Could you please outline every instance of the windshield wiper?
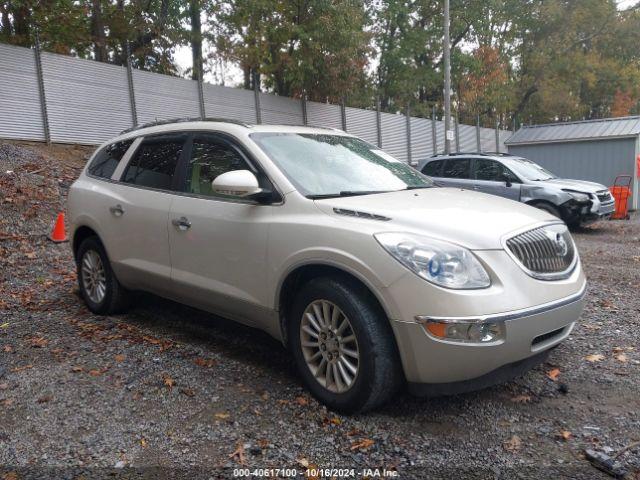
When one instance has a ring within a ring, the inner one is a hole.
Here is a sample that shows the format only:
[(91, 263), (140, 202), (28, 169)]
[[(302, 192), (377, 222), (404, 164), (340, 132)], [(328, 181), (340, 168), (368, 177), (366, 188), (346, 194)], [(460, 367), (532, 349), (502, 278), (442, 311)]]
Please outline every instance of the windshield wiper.
[(411, 190), (422, 189), (431, 188), (434, 186), (432, 185), (424, 185), (420, 186), (408, 186), (403, 190)]
[(318, 199), (333, 198), (354, 196), (365, 195), (377, 194), (382, 193), (387, 193), (391, 191), (385, 190), (372, 190), (370, 191), (342, 191), (338, 193), (324, 194), (317, 194), (307, 195), (307, 198), (312, 199)]

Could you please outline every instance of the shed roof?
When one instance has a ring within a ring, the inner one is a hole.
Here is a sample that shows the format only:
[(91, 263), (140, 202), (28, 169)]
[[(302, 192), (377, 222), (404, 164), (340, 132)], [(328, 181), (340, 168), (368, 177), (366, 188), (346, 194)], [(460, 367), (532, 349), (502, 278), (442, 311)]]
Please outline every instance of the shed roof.
[(522, 127), (504, 142), (508, 145), (577, 141), (582, 140), (599, 140), (609, 138), (616, 138), (640, 135), (640, 116), (629, 116), (625, 117), (580, 121), (528, 126)]

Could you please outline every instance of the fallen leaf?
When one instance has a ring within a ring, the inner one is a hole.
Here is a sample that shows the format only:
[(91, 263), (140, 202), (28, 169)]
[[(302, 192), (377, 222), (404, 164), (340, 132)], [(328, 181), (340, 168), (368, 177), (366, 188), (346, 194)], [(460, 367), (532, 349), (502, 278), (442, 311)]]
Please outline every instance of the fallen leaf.
[(7, 322), (0, 324), (0, 329), (7, 329), (9, 327), (9, 323)]
[(565, 430), (561, 430), (559, 435), (563, 440), (567, 441), (572, 437), (572, 433), (569, 431)]
[(7, 390), (9, 387), (8, 383), (0, 383), (0, 390)]
[(2, 399), (4, 400), (0, 400), (0, 404), (5, 407), (11, 406), (14, 402), (14, 400), (12, 399)]
[(201, 367), (210, 368), (216, 363), (215, 360), (211, 359), (206, 359), (199, 357), (194, 360), (194, 364)]
[(80, 366), (74, 366), (73, 368), (72, 366), (71, 372), (75, 373), (79, 373), (85, 370), (84, 369), (84, 368)]
[(268, 392), (264, 391), (266, 392), (264, 392), (260, 395), (261, 399), (265, 401), (269, 399), (269, 395)]
[(164, 376), (163, 374), (163, 382), (166, 387), (170, 390), (172, 389), (175, 384), (175, 382), (170, 376), (165, 374)]
[(357, 441), (352, 443), (350, 450), (366, 450), (371, 447), (375, 443), (374, 440), (368, 439), (363, 439), (359, 441)]
[(590, 354), (592, 355), (587, 355), (585, 358), (587, 361), (592, 363), (597, 362), (604, 360), (604, 355), (600, 354)]
[(126, 358), (124, 354), (119, 354), (115, 356), (115, 361), (119, 363), (123, 362), (125, 359)]
[(306, 458), (301, 458), (297, 459), (297, 461), (302, 467), (307, 468), (309, 467), (310, 463)]
[(147, 442), (143, 437), (142, 439), (141, 437), (140, 442), (142, 448), (146, 448), (147, 446)]
[(356, 428), (351, 429), (346, 435), (349, 436), (355, 436), (361, 434), (362, 432)]
[(14, 350), (12, 346), (10, 345), (6, 345), (3, 347), (3, 351), (6, 353), (12, 353)]
[(10, 471), (11, 472), (4, 473), (2, 476), (2, 480), (18, 480), (18, 475), (16, 472)]
[(238, 462), (241, 466), (245, 464), (245, 459), (244, 452), (245, 454), (244, 445), (240, 442), (237, 447), (235, 451), (228, 457), (233, 458), (231, 459), (236, 458)]
[(16, 367), (11, 370), (13, 372), (19, 372), (33, 368), (33, 364), (29, 364), (21, 367)]
[(556, 381), (560, 373), (560, 369), (556, 368), (553, 369), (547, 372), (547, 377), (554, 381)]
[(309, 400), (306, 397), (302, 396), (298, 396), (295, 400), (296, 403), (301, 406), (306, 406), (309, 404)]
[(520, 437), (516, 435), (513, 435), (508, 441), (504, 442), (503, 446), (504, 446), (505, 450), (509, 451), (510, 452), (515, 452), (520, 450), (521, 448), (522, 443)]
[(515, 396), (511, 398), (511, 401), (515, 403), (528, 403), (531, 401), (531, 397), (532, 396), (523, 394), (524, 395), (521, 395)]
[(227, 419), (231, 416), (229, 415), (231, 414), (223, 412), (219, 412), (214, 414), (214, 418), (222, 420)]
[(44, 403), (50, 402), (53, 398), (53, 396), (49, 395), (45, 395), (47, 396), (39, 397), (41, 398), (37, 399), (37, 403), (41, 404)]
[(30, 344), (31, 347), (36, 348), (42, 348), (48, 345), (48, 340), (43, 337), (38, 337), (36, 338), (32, 338), (29, 340)]
[(34, 251), (30, 252), (25, 253), (25, 257), (29, 259), (32, 259), (36, 258), (36, 252)]
[(626, 363), (628, 360), (628, 358), (626, 354), (622, 353), (620, 354), (615, 356), (615, 359), (623, 363)]
[(101, 376), (103, 372), (101, 370), (97, 369), (93, 369), (88, 372), (88, 374), (94, 377), (96, 377)]
[(184, 388), (180, 389), (180, 391), (181, 393), (189, 397), (191, 397), (195, 396), (195, 393), (193, 389), (187, 388)]

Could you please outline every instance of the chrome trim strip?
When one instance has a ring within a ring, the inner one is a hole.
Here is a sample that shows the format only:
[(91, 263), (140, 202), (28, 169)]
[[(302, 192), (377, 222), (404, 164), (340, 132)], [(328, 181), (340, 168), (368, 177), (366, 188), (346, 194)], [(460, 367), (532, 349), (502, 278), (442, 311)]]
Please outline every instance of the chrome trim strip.
[(586, 281), (580, 291), (572, 295), (559, 300), (523, 309), (494, 314), (460, 317), (415, 316), (415, 319), (420, 323), (432, 322), (449, 323), (466, 323), (503, 322), (543, 313), (575, 303), (583, 299), (586, 292)]

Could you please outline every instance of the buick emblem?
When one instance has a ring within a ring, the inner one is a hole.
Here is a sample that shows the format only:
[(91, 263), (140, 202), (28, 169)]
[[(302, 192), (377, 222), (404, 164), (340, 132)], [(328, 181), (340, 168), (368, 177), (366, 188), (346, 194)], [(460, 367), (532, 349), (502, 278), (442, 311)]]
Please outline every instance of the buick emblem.
[(558, 256), (563, 257), (567, 255), (568, 251), (568, 245), (566, 241), (563, 236), (559, 233), (556, 233), (554, 240), (554, 245), (556, 249), (556, 254), (557, 252)]
[(563, 257), (567, 255), (569, 248), (568, 244), (563, 235), (560, 233), (548, 230), (545, 231), (547, 237), (553, 245), (556, 253), (558, 257)]

